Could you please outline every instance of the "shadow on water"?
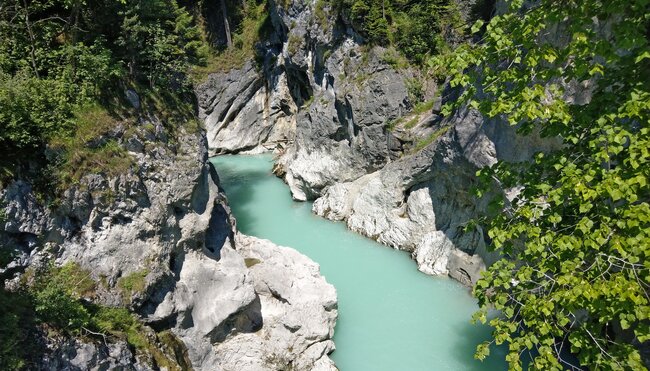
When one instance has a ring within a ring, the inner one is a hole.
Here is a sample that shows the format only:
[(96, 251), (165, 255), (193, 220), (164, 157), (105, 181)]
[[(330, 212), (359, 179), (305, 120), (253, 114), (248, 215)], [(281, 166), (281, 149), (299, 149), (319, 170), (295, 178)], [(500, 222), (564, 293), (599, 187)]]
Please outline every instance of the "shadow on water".
[(486, 325), (474, 324), (467, 322), (461, 324), (457, 330), (459, 336), (455, 337), (453, 356), (456, 359), (463, 362), (464, 369), (470, 371), (476, 371), (487, 370), (494, 371), (505, 370), (503, 360), (507, 352), (507, 348), (505, 345), (497, 346), (493, 344), (490, 347), (490, 356), (482, 361), (475, 359), (473, 352), (479, 344), (487, 340), (490, 340), (492, 328)]
[(260, 182), (269, 178), (271, 172), (262, 170), (250, 169), (243, 169), (229, 164), (213, 161), (222, 183), (221, 186), (227, 195), (231, 208), (236, 206), (237, 224), (239, 230), (245, 231), (250, 234), (253, 233), (255, 224), (260, 222), (261, 217), (256, 213), (254, 207), (252, 207), (254, 203), (255, 185)]

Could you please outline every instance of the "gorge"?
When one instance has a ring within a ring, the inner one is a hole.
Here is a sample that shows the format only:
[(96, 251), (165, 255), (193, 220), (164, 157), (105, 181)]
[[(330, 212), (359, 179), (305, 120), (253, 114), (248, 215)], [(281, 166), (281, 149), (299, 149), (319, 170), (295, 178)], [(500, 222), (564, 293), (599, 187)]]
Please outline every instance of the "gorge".
[(650, 1), (544, 0), (132, 0), (8, 0), (0, 4), (0, 370), (380, 371), (385, 370), (644, 370), (650, 365), (650, 182)]
[(220, 156), (212, 159), (218, 172), (235, 217), (238, 229), (245, 233), (297, 249), (319, 263), (321, 274), (337, 288), (339, 315), (333, 339), (338, 347), (331, 356), (340, 370), (387, 370), (406, 369), (415, 371), (434, 370), (505, 370), (502, 351), (481, 364), (471, 357), (475, 345), (489, 337), (489, 329), (470, 325), (471, 315), (476, 309), (473, 299), (466, 288), (451, 280), (443, 278), (431, 278), (417, 271), (406, 254), (377, 244), (346, 230), (342, 224), (324, 221), (311, 214), (311, 204), (291, 202), (287, 186), (271, 174), (272, 156), (241, 156)]

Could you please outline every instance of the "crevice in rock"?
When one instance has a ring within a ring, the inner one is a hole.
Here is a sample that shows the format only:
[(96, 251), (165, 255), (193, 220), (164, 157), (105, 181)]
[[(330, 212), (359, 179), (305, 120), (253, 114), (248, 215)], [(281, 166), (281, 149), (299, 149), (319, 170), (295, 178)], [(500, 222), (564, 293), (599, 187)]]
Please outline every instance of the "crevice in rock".
[(131, 218), (127, 216), (118, 214), (119, 215), (113, 215), (111, 219), (112, 224), (115, 225), (124, 225), (129, 224), (133, 221), (132, 218)]
[(302, 106), (313, 97), (313, 91), (307, 73), (302, 70), (289, 66), (284, 69), (287, 77), (287, 84), (289, 88), (289, 91), (297, 106)]
[(209, 190), (207, 172), (205, 168), (201, 173), (192, 191), (191, 199), (190, 203), (192, 208), (196, 213), (201, 214), (205, 212), (209, 198)]
[(232, 314), (217, 327), (209, 333), (210, 342), (213, 344), (225, 341), (229, 337), (241, 333), (253, 333), (259, 331), (263, 326), (263, 319), (261, 309), (261, 302), (259, 296), (256, 295), (255, 299), (249, 304), (239, 311)]
[(270, 292), (272, 297), (277, 300), (284, 304), (289, 304), (290, 306), (290, 302), (286, 299), (281, 296), (277, 291), (269, 287), (269, 292)]
[(214, 255), (212, 257), (219, 261), (221, 257), (221, 249), (229, 237), (231, 241), (233, 240), (232, 231), (232, 227), (229, 221), (229, 216), (227, 211), (222, 204), (215, 201), (215, 204), (211, 214), (208, 228), (206, 232), (204, 242), (206, 249)]
[(462, 284), (466, 286), (471, 287), (472, 286), (472, 282), (470, 276), (468, 272), (461, 268), (456, 269), (456, 274), (450, 273), (450, 276), (458, 281)]

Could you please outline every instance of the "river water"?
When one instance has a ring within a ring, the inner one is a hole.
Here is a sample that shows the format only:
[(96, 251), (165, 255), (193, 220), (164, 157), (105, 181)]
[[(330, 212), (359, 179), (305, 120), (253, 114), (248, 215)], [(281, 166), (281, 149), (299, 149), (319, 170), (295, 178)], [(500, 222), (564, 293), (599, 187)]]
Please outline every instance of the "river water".
[(472, 358), (476, 345), (489, 337), (489, 328), (471, 324), (471, 315), (478, 308), (468, 289), (447, 278), (434, 278), (419, 272), (407, 253), (391, 249), (347, 230), (344, 224), (329, 221), (311, 214), (311, 203), (292, 202), (288, 188), (282, 181), (271, 174), (272, 158), (269, 154), (256, 156), (221, 156), (211, 159), (215, 165), (237, 221), (238, 229), (246, 234), (268, 239), (277, 244), (294, 248), (320, 264), (321, 272), (329, 282), (336, 287), (339, 301), (339, 316), (334, 337), (337, 349), (331, 356), (341, 371), (422, 371), (505, 370), (504, 354), (500, 349), (492, 350), (495, 354), (482, 363)]

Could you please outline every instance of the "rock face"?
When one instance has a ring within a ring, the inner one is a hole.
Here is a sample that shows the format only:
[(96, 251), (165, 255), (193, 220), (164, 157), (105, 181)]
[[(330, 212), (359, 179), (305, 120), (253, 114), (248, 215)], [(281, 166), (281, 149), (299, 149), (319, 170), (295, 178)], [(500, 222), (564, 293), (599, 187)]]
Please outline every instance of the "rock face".
[(248, 62), (244, 67), (225, 73), (211, 74), (206, 82), (195, 88), (199, 104), (199, 118), (204, 120), (207, 131), (210, 155), (225, 153), (260, 153), (292, 141), (295, 136), (296, 121), (293, 114), (297, 109), (295, 103), (291, 98), (286, 75), (280, 75), (272, 80), (266, 80), (262, 74), (256, 70), (252, 62)]
[(296, 200), (316, 199), (324, 188), (337, 182), (352, 181), (367, 173), (380, 169), (385, 163), (396, 156), (400, 144), (385, 129), (387, 123), (398, 118), (411, 107), (406, 81), (413, 77), (411, 71), (397, 71), (387, 61), (390, 54), (380, 47), (369, 49), (360, 45), (360, 37), (338, 19), (331, 7), (323, 2), (282, 2), (270, 1), (270, 12), (274, 33), (259, 51), (265, 61), (257, 73), (251, 62), (239, 69), (213, 74), (196, 89), (200, 107), (200, 116), (204, 119), (208, 133), (210, 153), (260, 152), (277, 149), (284, 153), (277, 169), (283, 174)]
[[(270, 11), (274, 31), (268, 41), (258, 47), (258, 59), (263, 61), (256, 70), (250, 63), (242, 68), (212, 75), (197, 90), (201, 112), (209, 132), (208, 145), (212, 153), (258, 152), (275, 149), (280, 155), (274, 169), (277, 175), (283, 177), (296, 200), (316, 200), (313, 212), (333, 220), (345, 220), (349, 228), (385, 244), (411, 252), (421, 271), (434, 275), (448, 275), (468, 285), (475, 282), (484, 266), (496, 257), (486, 254), (484, 232), (471, 222), (486, 206), (470, 194), (476, 169), (494, 164), (498, 160), (527, 161), (534, 152), (551, 148), (559, 143), (540, 140), (537, 136), (521, 137), (508, 124), (486, 120), (475, 111), (465, 110), (443, 120), (439, 115), (442, 102), (458, 95), (450, 90), (438, 95), (436, 87), (424, 80), (425, 99), (434, 102), (430, 110), (414, 112), (408, 86), (420, 78), (415, 70), (395, 68), (395, 51), (363, 46), (360, 36), (324, 1), (270, 1)], [(478, 6), (474, 0), (457, 0), (463, 19), (469, 23), (470, 12)], [(432, 142), (420, 150), (414, 151), (417, 142)], [(448, 40), (453, 45), (461, 40)]]
[(336, 290), (320, 276), (318, 265), (303, 255), (289, 248), (276, 246), (268, 241), (242, 235), (238, 235), (236, 239), (239, 253), (243, 256), (250, 273), (256, 297), (244, 310), (229, 319), (227, 327), (219, 336), (226, 336), (225, 340), (215, 345), (215, 358), (223, 360), (223, 370), (282, 370), (286, 369), (299, 370), (337, 370), (333, 362), (326, 356), (334, 350), (332, 339), (337, 313)]
[(49, 352), (44, 355), (42, 361), (43, 369), (56, 370), (110, 370), (114, 369), (133, 370), (146, 370), (151, 368), (137, 361), (133, 363), (133, 353), (130, 351), (126, 342), (119, 342), (106, 345), (99, 343), (86, 342), (76, 339), (70, 339), (60, 343), (56, 343)]
[(481, 229), (472, 225), (471, 221), (487, 206), (471, 195), (471, 187), (475, 182), (474, 175), (477, 169), (496, 162), (497, 158), (518, 161), (527, 160), (534, 152), (548, 150), (560, 144), (556, 141), (546, 141), (533, 138), (523, 138), (517, 135), (514, 128), (499, 122), (486, 122), (482, 116), (473, 110), (463, 110), (456, 115), (438, 123), (439, 137), (421, 151), (401, 158), (388, 164), (381, 170), (364, 176), (356, 181), (337, 184), (327, 189), (324, 195), (314, 202), (313, 211), (317, 214), (332, 220), (345, 220), (349, 228), (385, 244), (411, 252), (422, 272), (434, 275), (446, 274), (468, 285), (475, 283), (484, 264), (478, 253), (484, 258), (491, 259), (485, 252), (485, 238)]
[[(55, 259), (58, 265), (73, 261), (100, 283), (95, 302), (107, 306), (128, 306), (154, 333), (169, 330), (181, 342), (192, 368), (199, 370), (276, 370), (280, 362), (297, 370), (335, 370), (327, 355), (335, 348), (331, 339), (337, 316), (336, 291), (320, 276), (318, 266), (306, 257), (290, 249), (238, 234), (224, 195), (218, 185), (218, 176), (208, 160), (205, 135), (178, 128), (173, 142), (167, 139), (170, 134), (156, 117), (147, 117), (133, 128), (115, 134), (120, 143), (127, 148), (135, 164), (127, 173), (114, 177), (89, 173), (76, 185), (66, 191), (57, 210), (40, 207), (28, 183), (17, 181), (0, 192), (5, 217), (0, 224), (0, 239), (3, 249), (13, 249), (16, 257), (1, 274), (12, 279), (7, 283), (16, 285), (21, 271)], [(111, 340), (109, 344), (76, 339), (51, 340), (41, 363), (44, 369), (153, 369), (157, 367), (125, 344)], [(128, 279), (140, 279), (139, 285), (124, 285)], [(179, 367), (183, 368), (183, 359), (177, 359)]]

